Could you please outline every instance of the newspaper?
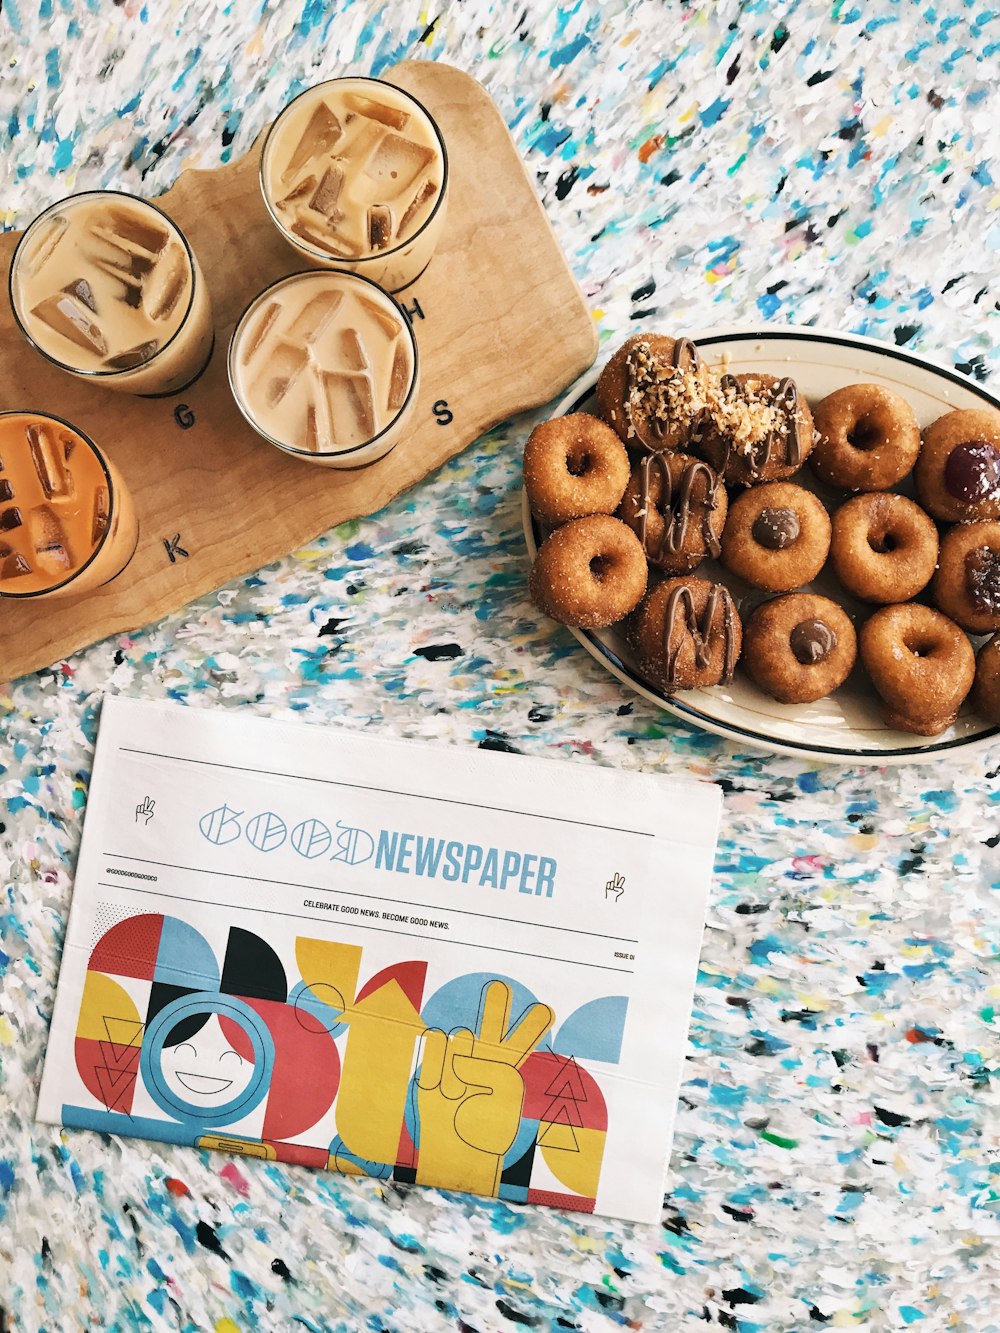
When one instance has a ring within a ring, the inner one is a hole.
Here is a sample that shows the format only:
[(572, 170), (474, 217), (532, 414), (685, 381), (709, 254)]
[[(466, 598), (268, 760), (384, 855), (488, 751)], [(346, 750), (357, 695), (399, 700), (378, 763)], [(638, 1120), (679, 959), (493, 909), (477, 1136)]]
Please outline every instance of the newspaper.
[(659, 1217), (721, 802), (717, 787), (575, 763), (379, 739), (362, 732), (110, 697), (105, 703), (38, 1110), (43, 1121), (555, 1207), (652, 1222)]

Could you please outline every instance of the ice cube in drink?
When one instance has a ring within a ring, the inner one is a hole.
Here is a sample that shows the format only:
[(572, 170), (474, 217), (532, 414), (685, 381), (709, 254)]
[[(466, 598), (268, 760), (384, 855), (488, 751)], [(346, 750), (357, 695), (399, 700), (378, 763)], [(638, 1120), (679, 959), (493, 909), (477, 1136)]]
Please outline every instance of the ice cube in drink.
[(267, 440), (289, 452), (330, 467), (358, 467), (377, 460), (396, 445), (415, 400), (417, 367), (415, 338), (408, 320), (396, 302), (373, 283), (348, 273), (316, 271), (283, 279), (261, 294), (246, 312), (234, 332), (229, 355), (230, 381), (238, 404), (251, 425)]
[(410, 284), (428, 264), (443, 226), (447, 183), (447, 155), (439, 130), (425, 109), (404, 91), (379, 80), (348, 78), (331, 80), (305, 92), (286, 107), (269, 131), (261, 157), (261, 185), (271, 216), (291, 245), (315, 264), (361, 272), (392, 292)]
[(0, 412), (0, 456), (3, 460), (3, 487), (0, 493), (0, 597), (70, 596), (90, 591), (116, 576), (131, 559), (138, 538), (138, 524), (129, 492), (116, 467), (88, 438), (68, 423), (39, 413)]
[(198, 375), (208, 359), (213, 341), (211, 309), (204, 279), (184, 238), (170, 219), (146, 201), (112, 192), (92, 192), (59, 201), (28, 228), (16, 250), (10, 275), (14, 312), (22, 331), (39, 350), (73, 375), (95, 379), (107, 387), (145, 394), (173, 393)]

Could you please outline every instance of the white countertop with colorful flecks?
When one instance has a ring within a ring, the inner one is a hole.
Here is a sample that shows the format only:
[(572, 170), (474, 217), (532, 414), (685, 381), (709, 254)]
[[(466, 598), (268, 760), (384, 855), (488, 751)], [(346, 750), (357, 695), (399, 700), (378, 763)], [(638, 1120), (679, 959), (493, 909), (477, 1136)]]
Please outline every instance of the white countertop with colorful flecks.
[[(866, 770), (766, 758), (686, 728), (622, 688), (528, 601), (520, 509), (520, 447), (538, 414), (503, 425), (399, 501), (127, 638), (108, 640), (0, 691), (0, 1326), (19, 1330), (369, 1330), (373, 1333), (731, 1329), (743, 1332), (1000, 1330), (1000, 1165), (997, 1154), (1000, 1059), (1000, 747), (926, 767)], [(638, 1227), (33, 1124), (101, 698), (106, 692), (304, 718), (338, 727), (713, 779), (728, 793), (661, 1228)], [(465, 0), (437, 7), (295, 0), (6, 0), (0, 13), (0, 224), (19, 228), (57, 196), (102, 185), (156, 195), (185, 170), (239, 157), (290, 96), (329, 74), (379, 71), (404, 57), (452, 62), (479, 77), (501, 108), (591, 307), (606, 355), (627, 333), (767, 320), (840, 327), (924, 352), (985, 382), (996, 377), (1000, 254), (1000, 13), (962, 0), (720, 0), (714, 4), (582, 0), (562, 6)]]

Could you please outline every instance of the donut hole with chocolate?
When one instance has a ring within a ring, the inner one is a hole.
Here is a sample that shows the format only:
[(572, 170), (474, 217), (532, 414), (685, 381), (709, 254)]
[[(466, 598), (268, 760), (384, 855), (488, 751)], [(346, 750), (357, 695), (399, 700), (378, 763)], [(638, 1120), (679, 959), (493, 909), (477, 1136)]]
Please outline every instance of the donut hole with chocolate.
[(761, 604), (751, 614), (744, 625), (743, 667), (757, 686), (779, 702), (793, 704), (813, 702), (827, 696), (844, 683), (854, 666), (857, 654), (857, 642), (854, 628), (844, 609), (828, 599), (809, 592), (781, 596)]
[(707, 557), (717, 557), (721, 549), (720, 541), (728, 508), (727, 493), (717, 474), (705, 462), (680, 453), (645, 455), (633, 470), (617, 514), (637, 534), (651, 566), (675, 574), (692, 571)]
[(651, 451), (687, 449), (691, 436), (707, 407), (714, 382), (690, 339), (651, 333), (630, 336), (614, 353), (599, 376), (596, 387), (598, 410), (603, 418), (629, 447)]
[(974, 633), (989, 633), (1000, 629), (1000, 521), (982, 521), (952, 527), (942, 538), (938, 567), (932, 586), (932, 596), (936, 606), (965, 629)]
[(732, 502), (722, 537), (721, 559), (724, 567), (755, 587), (772, 592), (786, 592), (800, 587), (814, 579), (824, 566), (830, 548), (831, 520), (818, 496), (791, 482), (773, 482), (750, 488)]
[(667, 579), (649, 592), (628, 622), (627, 637), (633, 649), (640, 673), (669, 694), (679, 690), (729, 683), (742, 649), (742, 625), (733, 597), (724, 585), (694, 576)]
[(809, 407), (791, 378), (756, 372), (738, 375), (724, 374), (719, 378), (719, 390), (705, 416), (696, 450), (732, 485), (751, 486), (792, 477), (811, 452), (813, 447), (813, 418)]

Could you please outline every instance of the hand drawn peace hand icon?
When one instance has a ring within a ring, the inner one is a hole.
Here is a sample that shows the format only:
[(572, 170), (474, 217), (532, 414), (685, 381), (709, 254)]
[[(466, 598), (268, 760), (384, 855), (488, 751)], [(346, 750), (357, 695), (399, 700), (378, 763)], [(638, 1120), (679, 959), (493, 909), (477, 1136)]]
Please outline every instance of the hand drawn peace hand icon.
[(147, 826), (154, 813), (155, 801), (147, 795), (136, 809), (135, 819), (138, 823), (141, 817), (144, 819)]
[(492, 981), (485, 989), (477, 1034), (465, 1028), (447, 1034), (437, 1028), (425, 1032), (416, 1087), (419, 1122), (419, 1150), (417, 1176), (419, 1182), (495, 1196), (498, 1191), (504, 1156), (516, 1139), (524, 1100), (524, 1084), (518, 1069), (552, 1025), (555, 1013), (547, 1006), (537, 1002), (527, 1009), (514, 1028), (509, 1030), (512, 990), (504, 981)]

